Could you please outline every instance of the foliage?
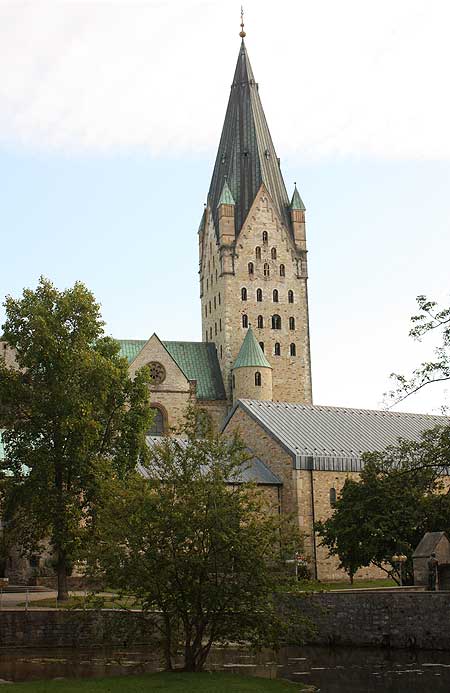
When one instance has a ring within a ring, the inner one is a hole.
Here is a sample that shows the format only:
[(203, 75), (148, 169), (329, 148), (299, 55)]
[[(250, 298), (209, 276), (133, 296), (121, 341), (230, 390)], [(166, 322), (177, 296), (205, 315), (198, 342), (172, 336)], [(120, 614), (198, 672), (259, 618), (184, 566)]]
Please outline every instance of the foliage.
[(240, 475), (249, 458), (239, 438), (228, 440), (209, 432), (201, 439), (197, 439), (197, 412), (190, 410), (182, 432), (183, 439), (163, 438), (153, 451), (144, 479), (137, 474), (124, 481), (112, 479), (106, 497), (112, 500), (102, 508), (99, 526), (99, 540), (91, 563), (102, 573), (104, 582), (135, 596), (149, 615), (158, 611), (153, 624), (160, 632), (166, 667), (172, 669), (177, 651), (182, 648), (185, 670), (201, 671), (213, 644), (232, 642), (276, 647), (281, 637), (288, 635), (289, 625), (277, 615), (273, 594), (286, 556), (292, 556), (297, 535), (290, 534), (287, 521), (281, 521), (277, 513), (267, 508), (263, 498), (254, 485), (240, 482)]
[(419, 442), (404, 441), (383, 451), (364, 455), (365, 465), (358, 481), (347, 479), (335, 506), (334, 514), (326, 521), (317, 523), (316, 529), (329, 552), (339, 558), (340, 565), (352, 578), (358, 568), (372, 564), (384, 570), (398, 581), (399, 576), (391, 560), (394, 554), (403, 553), (409, 558), (404, 568), (407, 583), (412, 581), (412, 553), (426, 531), (450, 530), (450, 496), (444, 487), (443, 476), (450, 464), (450, 426), (444, 426), (425, 432)]
[(15, 351), (18, 368), (9, 368), (0, 360), (0, 419), (6, 430), (3, 435), (6, 453), (2, 466), (5, 477), (5, 502), (10, 538), (21, 545), (28, 554), (38, 550), (41, 541), (48, 536), (53, 551), (60, 599), (67, 598), (67, 578), (75, 561), (82, 558), (84, 545), (94, 523), (103, 480), (113, 471), (122, 477), (146, 456), (145, 433), (150, 423), (148, 386), (149, 374), (145, 368), (130, 380), (126, 360), (119, 356), (119, 344), (105, 335), (98, 305), (86, 287), (78, 281), (72, 288), (59, 292), (48, 280), (41, 278), (35, 291), (25, 289), (21, 299), (5, 298), (6, 320), (3, 326), (4, 338)]
[(420, 341), (425, 335), (438, 335), (441, 343), (434, 350), (434, 358), (419, 365), (409, 377), (393, 372), (391, 376), (395, 383), (395, 388), (386, 395), (392, 406), (404, 400), (412, 394), (433, 383), (446, 381), (450, 380), (450, 307), (440, 307), (435, 301), (429, 300), (426, 296), (420, 295), (416, 300), (420, 312), (411, 318), (412, 326), (409, 335)]
[(14, 688), (20, 691), (31, 691), (35, 693), (48, 693), (52, 691), (63, 693), (147, 693), (164, 691), (168, 693), (280, 693), (288, 691), (312, 691), (313, 689), (291, 681), (275, 680), (245, 676), (239, 676), (227, 673), (202, 674), (170, 673), (159, 673), (136, 676), (126, 676), (102, 678), (95, 678), (58, 681), (33, 681), (29, 683), (16, 683)]

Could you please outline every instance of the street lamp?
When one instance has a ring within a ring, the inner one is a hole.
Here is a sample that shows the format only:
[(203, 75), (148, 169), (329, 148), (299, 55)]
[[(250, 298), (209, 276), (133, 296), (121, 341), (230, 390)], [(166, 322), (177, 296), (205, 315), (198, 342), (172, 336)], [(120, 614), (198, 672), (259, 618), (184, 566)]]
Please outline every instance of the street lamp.
[(394, 554), (391, 559), (392, 563), (397, 570), (399, 575), (400, 581), (400, 586), (402, 586), (402, 573), (403, 565), (407, 560), (407, 556), (403, 554)]

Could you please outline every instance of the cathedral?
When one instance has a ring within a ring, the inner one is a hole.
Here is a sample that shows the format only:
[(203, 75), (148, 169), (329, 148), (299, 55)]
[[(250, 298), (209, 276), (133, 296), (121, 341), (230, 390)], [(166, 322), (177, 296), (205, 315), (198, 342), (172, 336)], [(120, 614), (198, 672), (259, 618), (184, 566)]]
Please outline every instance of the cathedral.
[[(346, 478), (357, 478), (363, 464), (362, 453), (395, 444), (400, 437), (417, 439), (421, 432), (447, 420), (442, 417), (333, 407), (313, 406), (307, 284), (308, 278), (305, 207), (297, 187), (288, 195), (248, 55), (242, 25), (241, 43), (206, 203), (198, 231), (200, 295), (202, 330), (202, 342), (163, 341), (155, 334), (147, 341), (121, 341), (122, 354), (129, 359), (131, 374), (146, 363), (152, 371), (152, 405), (155, 413), (153, 435), (165, 434), (181, 423), (188, 403), (197, 405), (210, 417), (215, 427), (227, 436), (238, 430), (252, 454), (249, 477), (266, 491), (277, 511), (298, 517), (312, 576), (324, 580), (343, 579), (336, 558), (330, 558), (315, 535), (314, 522), (328, 518)], [(359, 571), (356, 578), (385, 577), (379, 569), (371, 567)]]
[[(144, 365), (149, 366), (152, 375), (151, 398), (154, 420), (150, 436), (169, 434), (182, 423), (188, 405), (197, 405), (224, 436), (239, 432), (252, 456), (248, 477), (265, 489), (276, 512), (293, 514), (305, 538), (305, 550), (313, 577), (324, 580), (343, 579), (336, 558), (330, 558), (315, 534), (314, 523), (330, 516), (335, 501), (347, 478), (357, 478), (363, 464), (362, 453), (395, 445), (399, 438), (419, 439), (421, 432), (448, 421), (445, 417), (313, 405), (307, 284), (308, 276), (305, 207), (297, 187), (288, 195), (247, 51), (242, 24), (241, 41), (229, 99), (206, 202), (198, 230), (200, 301), (202, 324), (201, 342), (165, 341), (154, 333), (148, 340), (120, 340), (121, 354), (127, 358), (131, 377)], [(379, 569), (370, 567), (360, 570), (356, 577), (384, 577)], [(6, 343), (0, 343), (2, 357), (13, 365), (14, 355)]]

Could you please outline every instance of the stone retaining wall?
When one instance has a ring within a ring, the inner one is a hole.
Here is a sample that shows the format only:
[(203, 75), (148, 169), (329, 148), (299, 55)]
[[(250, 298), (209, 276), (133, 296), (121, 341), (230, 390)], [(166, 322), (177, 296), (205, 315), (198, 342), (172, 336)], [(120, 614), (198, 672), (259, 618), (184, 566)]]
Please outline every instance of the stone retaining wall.
[[(387, 647), (398, 648), (410, 647), (450, 650), (450, 592), (378, 592), (355, 591), (308, 594), (304, 596), (283, 595), (280, 599), (280, 609), (291, 615), (308, 616), (316, 627), (316, 632), (308, 638), (308, 644)], [(153, 630), (151, 622), (139, 612), (64, 610), (0, 610), (0, 647), (73, 647), (114, 645), (124, 647), (133, 645), (151, 643)]]
[(450, 592), (409, 592), (400, 591), (380, 592), (376, 591), (332, 592), (308, 595), (304, 597), (292, 596), (284, 597), (282, 607), (292, 614), (293, 610), (310, 618), (315, 623), (316, 633), (309, 638), (309, 644), (359, 646), (376, 646), (397, 648), (450, 649)]

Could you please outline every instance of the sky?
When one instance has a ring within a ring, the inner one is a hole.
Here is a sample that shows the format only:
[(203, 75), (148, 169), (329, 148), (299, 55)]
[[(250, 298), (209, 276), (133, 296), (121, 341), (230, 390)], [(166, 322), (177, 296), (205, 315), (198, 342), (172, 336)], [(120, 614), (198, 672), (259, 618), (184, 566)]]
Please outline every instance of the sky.
[[(42, 273), (62, 289), (82, 279), (101, 304), (107, 332), (118, 338), (147, 338), (155, 331), (162, 339), (201, 340), (201, 322), (198, 280), (197, 231), (206, 197), (239, 48), (240, 4), (213, 0), (78, 0), (0, 0), (0, 298), (20, 295), (24, 287), (34, 287)], [(445, 0), (399, 0), (359, 1), (248, 0), (245, 5), (246, 44), (289, 194), (296, 181), (307, 209), (310, 312), (314, 403), (326, 405), (379, 408), (392, 371), (406, 373), (431, 354), (432, 342), (415, 343), (407, 334), (417, 295), (424, 294), (449, 304), (450, 213), (450, 97), (448, 86), (450, 4)], [(445, 386), (431, 388), (401, 404), (400, 410), (435, 412), (449, 399)]]

